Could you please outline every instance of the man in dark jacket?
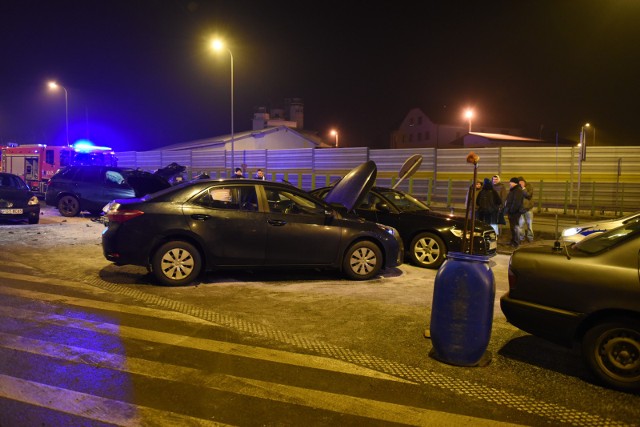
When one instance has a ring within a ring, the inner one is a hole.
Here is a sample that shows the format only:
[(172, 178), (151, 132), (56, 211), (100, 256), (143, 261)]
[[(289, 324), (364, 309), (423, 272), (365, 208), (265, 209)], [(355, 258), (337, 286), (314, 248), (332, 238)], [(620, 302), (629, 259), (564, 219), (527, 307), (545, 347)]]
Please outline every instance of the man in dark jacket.
[(499, 233), (498, 226), (498, 215), (499, 211), (502, 207), (502, 201), (499, 194), (493, 187), (492, 180), (484, 177), (483, 186), (476, 197), (477, 214), (475, 218), (489, 224), (493, 227), (497, 237)]
[(532, 227), (533, 215), (533, 208), (534, 204), (532, 199), (533, 195), (533, 186), (522, 177), (518, 177), (520, 186), (523, 190), (523, 209), (524, 211), (520, 218), (519, 227), (519, 241), (523, 242), (525, 238), (529, 242), (533, 242), (534, 236)]
[(512, 177), (509, 182), (510, 188), (505, 204), (505, 212), (508, 217), (511, 236), (510, 246), (517, 248), (519, 245), (519, 238), (520, 232), (519, 223), (523, 208), (523, 201), (524, 199), (523, 190), (519, 183), (519, 179), (516, 177)]

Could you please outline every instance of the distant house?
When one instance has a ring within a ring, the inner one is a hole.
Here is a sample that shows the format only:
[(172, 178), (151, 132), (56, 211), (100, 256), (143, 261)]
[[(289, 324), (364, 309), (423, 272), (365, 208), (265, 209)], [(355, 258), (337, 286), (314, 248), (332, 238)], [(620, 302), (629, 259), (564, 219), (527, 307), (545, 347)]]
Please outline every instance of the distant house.
[(207, 149), (215, 149), (231, 151), (233, 140), (233, 147), (234, 151), (267, 149), (271, 150), (286, 149), (311, 148), (328, 148), (333, 146), (326, 143), (319, 137), (313, 133), (299, 130), (291, 128), (285, 125), (279, 125), (281, 126), (269, 127), (259, 130), (255, 130), (236, 133), (232, 137), (230, 134), (164, 146), (153, 151), (169, 151)]
[(270, 149), (269, 150), (309, 148), (329, 148), (334, 146), (326, 143), (314, 132), (304, 130), (304, 106), (301, 98), (286, 98), (285, 103), (285, 108), (273, 108), (259, 107), (255, 110), (252, 122), (252, 130), (240, 132), (208, 138), (169, 145), (152, 151), (168, 151), (207, 149), (231, 151), (232, 143), (234, 151)]
[[(397, 130), (393, 131), (391, 135), (390, 148), (396, 149), (409, 148), (451, 148), (450, 143), (459, 139), (468, 134), (469, 128), (467, 123), (451, 124), (440, 124), (433, 121), (419, 108), (413, 108), (405, 117)], [(481, 132), (509, 135), (521, 135), (521, 130), (512, 128), (498, 128), (482, 126), (474, 126), (474, 130)]]
[(470, 148), (480, 148), (501, 147), (505, 146), (512, 147), (532, 147), (569, 146), (576, 145), (576, 142), (570, 140), (564, 139), (553, 141), (509, 135), (492, 133), (470, 132), (448, 143), (448, 148), (455, 148), (459, 147)]

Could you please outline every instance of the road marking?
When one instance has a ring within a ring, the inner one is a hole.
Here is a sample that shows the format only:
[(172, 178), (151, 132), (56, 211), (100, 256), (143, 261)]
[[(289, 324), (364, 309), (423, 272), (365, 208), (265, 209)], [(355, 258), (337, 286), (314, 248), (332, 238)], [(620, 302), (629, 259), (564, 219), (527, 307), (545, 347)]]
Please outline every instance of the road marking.
[(182, 427), (187, 426), (227, 426), (223, 424), (175, 413), (127, 403), (79, 392), (0, 374), (0, 397), (44, 408), (52, 409), (60, 412), (123, 427), (138, 427), (144, 425), (156, 425)]
[[(357, 416), (417, 426), (432, 425), (448, 426), (464, 424), (494, 426), (511, 426), (515, 424), (397, 404), (260, 380), (216, 373), (130, 357), (124, 357), (104, 352), (95, 351), (0, 333), (0, 343), (3, 347), (19, 351), (45, 355), (69, 362), (100, 366), (102, 368), (159, 379), (185, 383), (185, 379), (189, 379), (188, 384), (241, 395)], [(0, 396), (14, 400), (50, 408), (96, 420), (110, 422), (125, 426), (134, 425), (137, 418), (145, 419), (145, 413), (162, 420), (183, 417), (178, 414), (146, 408), (41, 384), (0, 375)], [(113, 420), (109, 419), (107, 410), (121, 414)], [(140, 414), (136, 416), (123, 417), (122, 414)], [(68, 400), (68, 404), (52, 403)], [(49, 396), (56, 391), (55, 399)]]

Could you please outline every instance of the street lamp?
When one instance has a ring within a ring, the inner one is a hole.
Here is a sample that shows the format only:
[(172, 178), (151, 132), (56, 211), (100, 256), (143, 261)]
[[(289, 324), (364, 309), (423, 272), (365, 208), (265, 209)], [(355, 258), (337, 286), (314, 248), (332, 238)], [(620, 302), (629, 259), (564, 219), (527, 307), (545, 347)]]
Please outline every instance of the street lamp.
[[(576, 212), (577, 218), (576, 222), (579, 223), (580, 207), (581, 183), (582, 163), (584, 161), (586, 161), (586, 151), (587, 147), (586, 132), (586, 128), (590, 128), (592, 126), (588, 123), (582, 126), (579, 136), (579, 146), (580, 148), (578, 162), (578, 174), (577, 193)], [(595, 127), (593, 127), (594, 133), (594, 144), (595, 142)]]
[(339, 134), (337, 130), (333, 129), (330, 132), (331, 135), (334, 136), (335, 136), (335, 147), (338, 148), (339, 144)]
[[(230, 87), (231, 123), (231, 168), (232, 174), (235, 166), (234, 161), (234, 74), (233, 57), (232, 53), (230, 49), (226, 48), (230, 56)], [(220, 40), (217, 39), (212, 41), (211, 45), (214, 50), (219, 51), (225, 49), (224, 43)]]
[(465, 112), (465, 117), (468, 121), (469, 125), (468, 132), (471, 133), (471, 129), (472, 119), (474, 115), (474, 113), (472, 109), (468, 108)]
[(66, 142), (68, 147), (69, 145), (69, 131), (68, 110), (68, 93), (66, 88), (65, 87), (58, 84), (54, 81), (50, 81), (47, 86), (52, 90), (56, 90), (61, 87), (64, 91), (65, 97), (65, 108), (66, 128)]

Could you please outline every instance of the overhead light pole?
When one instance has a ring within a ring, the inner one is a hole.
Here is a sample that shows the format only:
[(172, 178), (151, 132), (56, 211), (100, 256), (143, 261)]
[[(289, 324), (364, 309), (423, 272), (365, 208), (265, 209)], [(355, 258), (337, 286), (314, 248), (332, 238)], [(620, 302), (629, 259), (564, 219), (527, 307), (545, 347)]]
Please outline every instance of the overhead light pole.
[(230, 49), (225, 47), (225, 45), (220, 39), (214, 39), (211, 44), (212, 48), (216, 51), (218, 51), (226, 49), (230, 56), (230, 95), (231, 121), (230, 125), (231, 129), (230, 137), (231, 141), (231, 172), (233, 175), (235, 166), (234, 157), (234, 90), (234, 66), (233, 55)]
[(339, 146), (339, 134), (337, 130), (333, 129), (330, 132), (331, 135), (335, 137), (335, 147), (338, 148)]
[(56, 90), (61, 87), (64, 91), (65, 97), (65, 113), (66, 133), (66, 143), (68, 147), (69, 145), (69, 131), (68, 108), (68, 93), (66, 88), (65, 87), (58, 84), (54, 81), (50, 81), (47, 86), (52, 90)]
[[(587, 142), (586, 137), (586, 129), (592, 126), (588, 123), (587, 123), (581, 127), (579, 138), (579, 144), (578, 171), (577, 193), (576, 210), (576, 223), (579, 223), (580, 207), (581, 185), (582, 162), (587, 160), (586, 159)], [(594, 140), (595, 138), (595, 127), (594, 129)]]
[(474, 115), (473, 109), (467, 108), (464, 115), (465, 117), (468, 121), (468, 132), (471, 133), (471, 132), (472, 126), (471, 128), (472, 123), (472, 119)]

